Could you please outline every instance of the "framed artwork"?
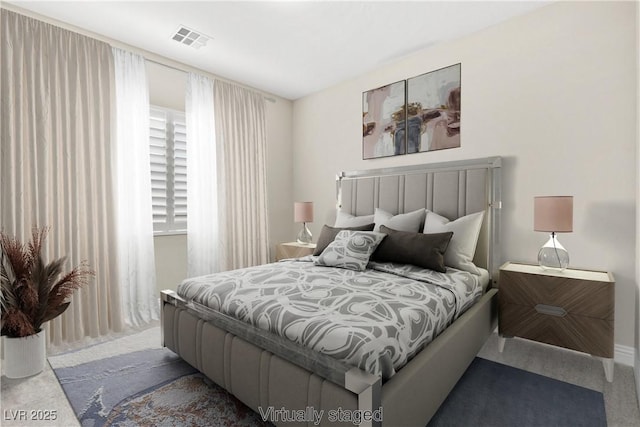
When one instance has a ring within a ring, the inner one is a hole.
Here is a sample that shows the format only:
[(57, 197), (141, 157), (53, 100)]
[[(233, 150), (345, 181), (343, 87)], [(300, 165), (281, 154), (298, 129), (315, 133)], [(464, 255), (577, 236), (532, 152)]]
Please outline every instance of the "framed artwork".
[(404, 80), (371, 90), (363, 93), (363, 159), (369, 159), (406, 154), (405, 112), (406, 98), (406, 82)]
[(407, 124), (406, 153), (413, 153), (460, 147), (461, 101), (461, 63), (417, 76), (407, 80)]

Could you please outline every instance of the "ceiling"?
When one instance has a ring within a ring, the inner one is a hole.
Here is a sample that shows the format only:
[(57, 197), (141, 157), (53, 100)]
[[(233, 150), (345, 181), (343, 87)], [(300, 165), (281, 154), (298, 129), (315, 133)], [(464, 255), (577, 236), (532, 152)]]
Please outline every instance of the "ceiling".
[[(547, 4), (540, 1), (386, 1), (362, 1), (356, 2), (334, 1), (143, 1), (139, 2), (93, 1), (13, 1), (8, 3), (209, 72), (287, 99), (296, 99), (367, 72), (431, 45), (461, 37)], [(213, 38), (206, 45), (198, 50), (175, 41), (171, 38), (181, 24)]]

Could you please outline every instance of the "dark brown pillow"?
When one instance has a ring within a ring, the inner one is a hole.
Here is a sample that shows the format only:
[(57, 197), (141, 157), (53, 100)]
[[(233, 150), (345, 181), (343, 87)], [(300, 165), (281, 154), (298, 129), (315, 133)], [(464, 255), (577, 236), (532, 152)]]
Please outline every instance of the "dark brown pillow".
[(411, 232), (397, 231), (382, 225), (379, 231), (388, 235), (380, 244), (371, 257), (372, 261), (385, 262), (393, 262), (397, 263), (410, 264), (440, 272), (446, 272), (446, 268), (444, 264), (444, 254), (453, 235), (453, 232), (449, 232), (425, 234), (418, 232)]
[(360, 231), (373, 231), (375, 224), (366, 224), (368, 225), (341, 228), (331, 227), (327, 225), (324, 225), (321, 231), (320, 235), (316, 244), (316, 247), (313, 253), (314, 256), (319, 256), (324, 250), (328, 245), (334, 241), (338, 233), (343, 230)]

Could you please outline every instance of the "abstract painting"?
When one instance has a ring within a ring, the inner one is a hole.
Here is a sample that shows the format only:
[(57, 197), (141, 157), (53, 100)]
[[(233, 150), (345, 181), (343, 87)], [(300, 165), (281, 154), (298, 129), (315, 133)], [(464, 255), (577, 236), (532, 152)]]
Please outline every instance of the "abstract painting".
[(363, 93), (363, 159), (368, 159), (406, 154), (405, 116), (406, 94), (406, 81), (401, 81), (378, 88)]
[(407, 139), (406, 153), (413, 153), (460, 147), (461, 99), (461, 63), (417, 76), (407, 80), (408, 89), (407, 124)]

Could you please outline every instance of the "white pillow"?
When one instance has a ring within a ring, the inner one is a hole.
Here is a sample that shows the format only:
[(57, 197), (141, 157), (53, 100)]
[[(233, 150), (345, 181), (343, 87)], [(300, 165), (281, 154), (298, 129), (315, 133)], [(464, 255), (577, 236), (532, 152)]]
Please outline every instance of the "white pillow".
[(452, 231), (453, 235), (444, 256), (444, 261), (445, 265), (472, 273), (478, 275), (480, 271), (473, 261), (483, 219), (484, 211), (467, 215), (452, 221), (433, 212), (427, 211), (423, 233), (428, 234)]
[(343, 230), (338, 233), (334, 241), (330, 243), (317, 259), (314, 261), (315, 265), (329, 266), (354, 270), (357, 271), (364, 271), (369, 261), (371, 255), (386, 236), (386, 234), (376, 232)]
[(334, 226), (335, 227), (343, 228), (352, 227), (356, 227), (370, 224), (374, 223), (374, 215), (355, 216), (344, 212), (338, 209), (336, 220)]
[(375, 224), (374, 231), (380, 231), (380, 226), (383, 225), (396, 231), (415, 232), (419, 232), (421, 225), (425, 218), (425, 209), (419, 209), (415, 211), (403, 214), (393, 215), (381, 209), (376, 208), (374, 216), (374, 222)]

